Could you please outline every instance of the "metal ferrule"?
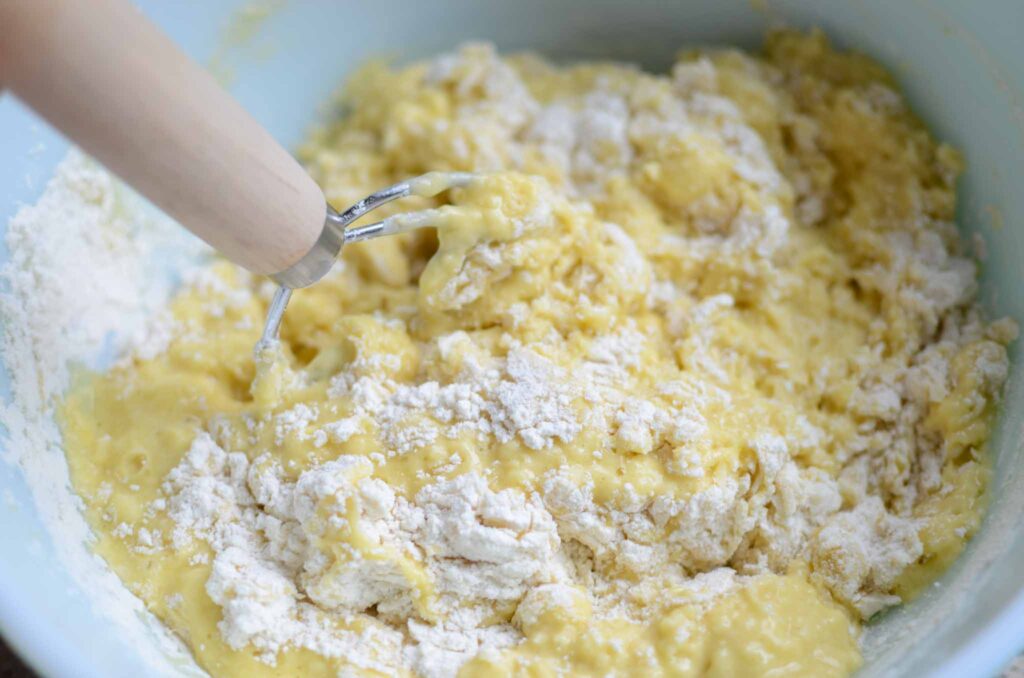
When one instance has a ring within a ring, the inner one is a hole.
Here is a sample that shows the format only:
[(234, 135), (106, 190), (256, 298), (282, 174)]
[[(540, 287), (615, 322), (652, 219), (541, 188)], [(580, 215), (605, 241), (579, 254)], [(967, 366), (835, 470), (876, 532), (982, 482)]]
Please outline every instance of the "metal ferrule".
[(328, 204), (325, 221), (320, 235), (310, 250), (298, 261), (286, 269), (269, 277), (283, 287), (290, 289), (306, 287), (318, 281), (330, 270), (340, 253), (345, 241), (344, 226), (338, 225), (338, 215)]

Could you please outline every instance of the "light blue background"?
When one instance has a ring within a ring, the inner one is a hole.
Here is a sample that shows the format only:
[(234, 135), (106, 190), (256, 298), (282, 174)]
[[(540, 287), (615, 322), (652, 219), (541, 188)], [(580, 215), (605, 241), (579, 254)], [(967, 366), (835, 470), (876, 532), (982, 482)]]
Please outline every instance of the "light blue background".
[[(989, 256), (983, 268), (983, 301), (991, 311), (1024, 320), (1024, 88), (1024, 3), (1020, 0), (833, 0), (809, 2), (770, 0), (757, 11), (747, 0), (522, 0), (499, 3), (480, 0), (325, 2), (295, 0), (274, 13), (252, 43), (227, 55), (236, 75), (230, 87), (243, 104), (286, 145), (294, 145), (323, 111), (332, 91), (354, 65), (371, 56), (415, 57), (443, 50), (465, 39), (490, 39), (504, 49), (531, 48), (559, 58), (614, 58), (638, 61), (651, 68), (665, 67), (681, 45), (728, 42), (756, 48), (766, 26), (776, 23), (823, 27), (841, 46), (856, 46), (892, 68), (916, 110), (939, 136), (964, 150), (969, 168), (961, 184), (960, 224), (966, 233), (980, 233), (988, 243)], [(885, 617), (867, 645), (871, 656), (863, 675), (984, 675), (994, 673), (1024, 645), (1024, 546), (1013, 499), (1024, 494), (1020, 429), (1024, 405), (1021, 370), (1015, 369), (995, 442), (996, 466), (991, 513), (981, 534), (939, 587), (905, 609)], [(144, 672), (137, 655), (92, 614), (86, 599), (56, 562), (51, 540), (31, 510), (31, 498), (18, 471), (0, 462), (0, 498), (10, 491), (18, 510), (0, 499), (0, 631), (42, 674), (56, 676), (136, 676)], [(8, 95), (0, 99), (0, 224), (21, 204), (34, 201), (68, 146)], [(140, 2), (141, 7), (195, 57), (205, 62), (213, 53), (231, 13), (243, 2)], [(975, 579), (974, 591), (958, 614), (938, 619), (929, 633), (915, 633), (907, 620), (941, 614), (944, 592), (966, 576)], [(1013, 360), (1019, 362), (1019, 346), (1013, 347)]]

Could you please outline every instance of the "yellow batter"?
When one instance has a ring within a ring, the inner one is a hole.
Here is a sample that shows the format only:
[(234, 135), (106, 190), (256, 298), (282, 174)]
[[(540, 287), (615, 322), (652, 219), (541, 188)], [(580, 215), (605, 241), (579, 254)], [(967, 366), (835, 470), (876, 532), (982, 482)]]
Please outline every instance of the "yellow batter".
[[(180, 293), (152, 333), (164, 340), (141, 349), (104, 374), (84, 376), (65, 402), (63, 426), (72, 476), (97, 534), (96, 549), (147, 605), (188, 643), (200, 664), (215, 676), (375, 674), (476, 675), (847, 675), (859, 665), (858, 624), (936, 579), (979, 524), (988, 472), (984, 451), (1015, 328), (1009, 320), (986, 324), (973, 304), (975, 269), (960, 253), (953, 224), (958, 154), (928, 137), (874, 62), (831, 50), (822, 36), (778, 33), (758, 58), (733, 51), (685, 53), (668, 76), (610, 63), (557, 67), (528, 54), (503, 60), (485, 45), (396, 71), (377, 64), (357, 73), (345, 91), (345, 116), (312, 138), (300, 155), (333, 204), (340, 207), (399, 179), (435, 170), (478, 172), (478, 180), (439, 199), (412, 198), (394, 209), (433, 208), (436, 228), (349, 247), (330, 278), (295, 295), (284, 321), (281, 345), (255, 365), (252, 352), (269, 296), (266, 285), (221, 262)], [(279, 628), (259, 627), (262, 614), (279, 615)]]

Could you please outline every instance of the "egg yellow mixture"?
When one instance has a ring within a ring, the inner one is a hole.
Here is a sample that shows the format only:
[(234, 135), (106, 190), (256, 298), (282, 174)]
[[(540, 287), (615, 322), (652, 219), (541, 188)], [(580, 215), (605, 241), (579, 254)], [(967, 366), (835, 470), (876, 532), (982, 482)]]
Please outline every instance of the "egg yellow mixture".
[(374, 63), (351, 78), (337, 121), (314, 134), (299, 155), (339, 209), (392, 182), (430, 171), (474, 171), (477, 179), (436, 198), (413, 197), (387, 210), (427, 209), (432, 228), (351, 246), (327, 280), (294, 294), (277, 348), (252, 356), (272, 287), (221, 261), (192, 278), (134, 351), (104, 374), (83, 375), (62, 408), (63, 428), (72, 477), (97, 536), (95, 549), (212, 675), (455, 675), (844, 676), (857, 669), (859, 625), (940, 576), (978, 526), (989, 472), (984, 451), (1016, 328), (1010, 320), (986, 322), (975, 304), (976, 268), (961, 248), (953, 221), (959, 155), (924, 131), (881, 68), (863, 56), (834, 52), (820, 34), (771, 34), (760, 56), (729, 50), (685, 52), (667, 75), (609, 62), (557, 66), (530, 54), (502, 57), (483, 44), (399, 69)]

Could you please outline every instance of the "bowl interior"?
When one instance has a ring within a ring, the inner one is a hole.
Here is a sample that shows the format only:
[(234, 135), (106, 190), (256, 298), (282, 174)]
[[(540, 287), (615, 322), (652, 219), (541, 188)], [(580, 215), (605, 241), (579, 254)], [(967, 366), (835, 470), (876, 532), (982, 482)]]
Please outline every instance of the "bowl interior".
[[(512, 3), (439, 0), (426, 9), (421, 3), (381, 0), (371, 3), (270, 3), (267, 15), (250, 11), (244, 24), (231, 19), (248, 2), (165, 3), (141, 1), (142, 9), (199, 60), (215, 62), (236, 97), (287, 146), (297, 144), (311, 124), (326, 114), (331, 94), (352, 67), (369, 57), (392, 55), (404, 59), (444, 51), (468, 39), (490, 40), (504, 50), (531, 49), (561, 59), (608, 58), (638, 62), (654, 70), (666, 67), (681, 46), (713, 43), (757, 47), (766, 28), (778, 24), (823, 28), (839, 46), (859, 49), (886, 64), (895, 74), (912, 105), (936, 135), (963, 150), (969, 167), (960, 184), (959, 222), (965, 237), (981, 237), (988, 245), (982, 273), (982, 302), (992, 314), (1024, 319), (1024, 296), (1014, 293), (1024, 282), (1024, 141), (1024, 54), (1015, 31), (1024, 24), (1024, 5), (1017, 0), (985, 0), (984, 9), (954, 0), (816, 2), (792, 0), (630, 0), (522, 0)], [(992, 447), (995, 462), (990, 511), (981, 531), (946, 577), (923, 597), (874, 623), (865, 638), (866, 665), (861, 675), (980, 675), (997, 671), (1024, 643), (1024, 548), (1024, 533), (1015, 526), (1024, 509), (1024, 457), (1019, 422), (1024, 414), (1024, 371), (1014, 368)], [(62, 554), (81, 545), (55, 545), (49, 529), (63, 484), (55, 492), (32, 492), (17, 467), (0, 462), (0, 540), (8, 557), (0, 559), (0, 631), (37, 669), (48, 675), (104, 676), (191, 672), (190, 659), (167, 651), (145, 614), (138, 611), (117, 620), (106, 619), (92, 601), (112, 592), (82, 587), (69, 575)], [(35, 201), (68, 144), (7, 94), (0, 97), (0, 223), (5, 224), (20, 204)], [(1020, 342), (1011, 347), (1011, 363), (1020, 361)], [(10, 400), (5, 376), (0, 382), (0, 394)], [(8, 256), (0, 243), (0, 261)]]

